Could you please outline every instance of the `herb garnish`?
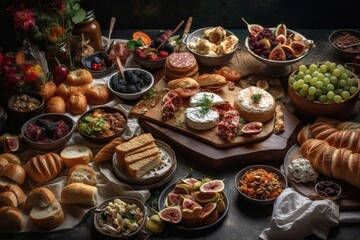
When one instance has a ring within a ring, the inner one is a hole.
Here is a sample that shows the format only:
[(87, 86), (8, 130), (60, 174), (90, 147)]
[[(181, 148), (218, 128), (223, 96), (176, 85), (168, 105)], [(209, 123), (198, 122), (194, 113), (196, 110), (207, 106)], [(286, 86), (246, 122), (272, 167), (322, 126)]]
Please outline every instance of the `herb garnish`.
[(259, 103), (262, 97), (262, 94), (258, 93), (260, 94), (252, 94), (251, 99), (252, 99), (254, 103)]
[(210, 95), (204, 94), (202, 99), (200, 99), (198, 103), (197, 102), (196, 107), (200, 107), (200, 112), (201, 114), (205, 114), (211, 109), (211, 105), (213, 101), (214, 96), (212, 95)]
[(121, 213), (121, 217), (124, 219), (128, 219), (130, 222), (131, 223), (135, 222), (135, 218), (134, 214), (129, 211), (125, 211), (127, 212)]
[(142, 47), (143, 45), (140, 38), (136, 40), (129, 40), (127, 43), (127, 48), (128, 48), (132, 51), (133, 51), (138, 47)]

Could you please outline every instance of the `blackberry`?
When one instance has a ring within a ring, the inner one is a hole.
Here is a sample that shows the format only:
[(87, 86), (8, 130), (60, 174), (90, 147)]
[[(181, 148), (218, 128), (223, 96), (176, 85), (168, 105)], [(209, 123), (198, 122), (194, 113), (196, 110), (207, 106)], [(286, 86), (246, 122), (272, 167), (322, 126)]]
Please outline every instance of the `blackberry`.
[(126, 93), (129, 94), (137, 93), (137, 89), (135, 85), (128, 85), (126, 88)]
[(125, 85), (118, 85), (113, 89), (116, 91), (120, 93), (126, 93), (127, 91), (127, 86)]
[(151, 82), (151, 76), (150, 75), (146, 73), (142, 73), (141, 78), (143, 81), (145, 85), (149, 85)]

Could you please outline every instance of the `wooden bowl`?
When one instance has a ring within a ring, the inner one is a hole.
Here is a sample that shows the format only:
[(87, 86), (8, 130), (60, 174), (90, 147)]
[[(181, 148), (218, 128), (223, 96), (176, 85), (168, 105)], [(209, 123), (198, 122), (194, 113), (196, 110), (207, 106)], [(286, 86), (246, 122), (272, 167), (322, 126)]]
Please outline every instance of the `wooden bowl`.
[[(8, 107), (10, 112), (9, 113), (12, 118), (15, 119), (20, 122), (23, 123), (34, 117), (39, 115), (42, 114), (45, 105), (45, 101), (42, 95), (36, 92), (22, 92), (24, 93), (19, 93), (12, 96), (8, 101)], [(26, 111), (19, 110), (12, 107), (12, 103), (18, 98), (22, 95), (26, 95), (39, 101), (40, 103), (38, 107), (32, 110)]]

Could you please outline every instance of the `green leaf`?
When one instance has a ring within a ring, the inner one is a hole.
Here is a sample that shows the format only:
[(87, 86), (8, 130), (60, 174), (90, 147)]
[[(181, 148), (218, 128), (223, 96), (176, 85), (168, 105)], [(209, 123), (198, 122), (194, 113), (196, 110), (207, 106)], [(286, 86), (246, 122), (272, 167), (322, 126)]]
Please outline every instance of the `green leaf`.
[(74, 24), (77, 24), (81, 22), (85, 19), (86, 15), (86, 13), (84, 9), (79, 9), (76, 13), (72, 18), (72, 22), (73, 20)]
[(129, 40), (127, 43), (127, 47), (132, 51), (133, 51), (138, 47), (142, 47), (143, 45), (140, 38), (136, 40)]

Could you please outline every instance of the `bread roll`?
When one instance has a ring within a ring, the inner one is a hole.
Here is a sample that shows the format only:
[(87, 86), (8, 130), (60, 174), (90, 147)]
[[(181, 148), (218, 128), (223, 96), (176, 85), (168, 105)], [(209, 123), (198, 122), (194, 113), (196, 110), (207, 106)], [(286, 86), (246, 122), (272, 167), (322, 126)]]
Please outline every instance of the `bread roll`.
[(20, 159), (15, 155), (11, 153), (3, 153), (1, 154), (0, 155), (0, 162), (1, 160), (5, 160), (9, 163), (15, 164), (22, 165)]
[(87, 100), (84, 94), (80, 93), (81, 92), (72, 93), (66, 101), (66, 108), (71, 114), (76, 115), (80, 115), (84, 113), (86, 111), (87, 107)]
[(95, 186), (97, 183), (97, 179), (96, 172), (90, 167), (86, 165), (78, 164), (76, 165), (74, 165), (69, 171), (67, 177), (67, 184), (76, 183), (83, 183), (89, 185)]
[(111, 160), (116, 150), (116, 146), (123, 142), (121, 138), (116, 138), (101, 148), (95, 156), (94, 155), (93, 161), (96, 162), (100, 162), (107, 161)]
[(84, 94), (84, 93), (90, 89), (90, 84), (87, 84), (79, 86), (72, 86), (64, 82), (59, 85), (56, 90), (55, 95), (60, 97), (64, 99), (66, 101), (69, 96), (74, 93), (79, 92)]
[(196, 80), (192, 78), (186, 77), (187, 78), (174, 79), (167, 83), (167, 87), (170, 89), (174, 90), (180, 97), (189, 97), (195, 94), (200, 90), (200, 86), (198, 82)]
[(201, 88), (205, 91), (209, 91), (212, 92), (220, 90), (223, 87), (227, 84), (226, 78), (219, 74), (201, 74), (201, 75), (195, 78), (195, 79), (199, 84)]
[(102, 85), (97, 85), (92, 87), (87, 91), (86, 91), (85, 95), (89, 104), (94, 105), (103, 105), (109, 102), (111, 97), (111, 93), (108, 89), (108, 88)]
[(55, 97), (50, 98), (46, 104), (45, 109), (46, 112), (49, 113), (65, 113), (66, 111), (66, 105), (64, 99), (58, 96), (53, 96)]
[(64, 164), (67, 168), (71, 168), (73, 166), (77, 164), (82, 164), (86, 165), (91, 162), (93, 158), (93, 154), (91, 149), (85, 145), (81, 144), (75, 144), (73, 145), (69, 145), (64, 148), (60, 153), (60, 156), (64, 163)]
[(92, 75), (91, 74), (88, 70), (84, 69), (76, 69), (78, 70), (70, 71), (70, 72), (67, 76), (67, 78), (66, 83), (72, 86), (79, 86), (92, 83), (93, 81)]
[(0, 187), (0, 205), (5, 206), (10, 206), (17, 207), (22, 204), (25, 200), (25, 195), (22, 189), (17, 185), (13, 184), (11, 184), (4, 186)]
[(8, 178), (14, 181), (19, 184), (23, 184), (25, 181), (26, 174), (24, 168), (20, 165), (16, 163), (10, 163), (6, 160), (2, 159), (1, 161), (0, 159), (0, 176), (3, 176)]
[(57, 87), (55, 83), (51, 81), (44, 84), (39, 91), (39, 92), (44, 98), (45, 102), (46, 102), (55, 95), (55, 94)]
[(91, 206), (95, 206), (98, 202), (97, 196), (98, 192), (96, 187), (94, 186), (87, 185), (82, 183), (72, 183), (64, 187), (61, 193), (61, 203), (66, 204), (72, 204), (91, 207)]
[(5, 230), (11, 230), (20, 231), (22, 228), (24, 224), (24, 220), (22, 212), (17, 208), (15, 207), (7, 206), (3, 206), (5, 207), (0, 207), (0, 229)]
[(57, 201), (46, 207), (42, 208), (35, 207), (30, 210), (29, 216), (32, 222), (39, 227), (43, 229), (48, 230), (55, 228), (61, 224), (64, 221), (65, 217), (63, 210), (59, 202)]
[(28, 195), (25, 202), (25, 211), (29, 211), (33, 208), (45, 208), (51, 205), (57, 201), (53, 193), (48, 188), (44, 187), (38, 187), (33, 189), (32, 189)]
[(61, 158), (58, 154), (52, 152), (42, 155), (38, 155), (32, 158), (26, 163), (25, 168), (26, 172), (31, 179), (36, 182), (40, 183), (44, 183), (49, 181), (55, 178), (60, 174), (64, 167), (64, 166), (63, 162)]

